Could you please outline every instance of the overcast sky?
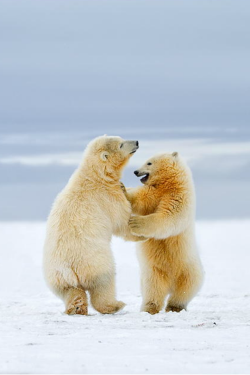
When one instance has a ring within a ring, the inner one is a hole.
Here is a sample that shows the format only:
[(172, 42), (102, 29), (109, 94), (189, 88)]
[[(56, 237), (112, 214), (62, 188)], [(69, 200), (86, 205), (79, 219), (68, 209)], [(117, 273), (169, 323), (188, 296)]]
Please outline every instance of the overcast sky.
[(193, 170), (198, 198), (197, 217), (204, 219), (237, 218), (250, 216), (250, 38), (250, 1), (211, 0), (207, 1), (109, 0), (61, 1), (49, 0), (0, 0), (0, 220), (45, 220), (56, 195), (65, 184), (80, 160), (85, 145), (95, 136), (106, 133), (139, 140), (141, 147), (133, 157), (124, 177), (125, 183), (134, 186), (139, 183), (131, 172), (147, 158), (160, 151), (178, 151), (187, 158)]

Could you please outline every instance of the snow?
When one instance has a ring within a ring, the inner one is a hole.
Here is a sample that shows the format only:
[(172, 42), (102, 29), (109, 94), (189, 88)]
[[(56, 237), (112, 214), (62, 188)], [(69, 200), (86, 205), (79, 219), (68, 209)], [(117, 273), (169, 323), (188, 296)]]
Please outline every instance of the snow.
[(188, 312), (174, 313), (161, 313), (154, 316), (139, 312), (141, 301), (139, 283), (139, 269), (135, 251), (135, 245), (116, 238), (112, 241), (117, 267), (117, 279), (118, 297), (128, 304), (125, 309), (116, 315), (102, 315), (90, 308), (90, 316), (68, 316), (64, 314), (62, 302), (49, 292), (43, 280), (41, 264), (45, 229), (45, 223), (0, 223), (0, 245), (1, 253), (0, 276), (0, 373), (177, 373), (249, 373), (250, 363), (250, 289), (249, 276), (250, 254), (250, 220), (240, 221), (197, 222), (197, 235), (202, 261), (206, 272), (205, 283), (199, 294), (190, 304)]

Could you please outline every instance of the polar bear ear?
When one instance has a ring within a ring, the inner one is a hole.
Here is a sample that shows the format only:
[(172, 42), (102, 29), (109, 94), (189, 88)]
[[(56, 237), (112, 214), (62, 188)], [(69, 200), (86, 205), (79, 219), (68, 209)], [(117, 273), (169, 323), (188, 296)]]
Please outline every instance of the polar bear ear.
[(100, 156), (101, 158), (101, 160), (106, 161), (108, 158), (109, 153), (107, 151), (103, 151), (105, 152), (102, 152)]
[(178, 152), (173, 152), (172, 155), (173, 157), (177, 158), (178, 156)]

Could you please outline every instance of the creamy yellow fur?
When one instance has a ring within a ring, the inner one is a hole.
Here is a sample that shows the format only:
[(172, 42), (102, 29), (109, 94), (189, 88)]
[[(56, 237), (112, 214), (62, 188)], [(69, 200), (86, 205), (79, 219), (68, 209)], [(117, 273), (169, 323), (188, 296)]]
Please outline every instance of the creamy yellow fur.
[(115, 293), (115, 270), (113, 256), (111, 251), (110, 244), (112, 234), (121, 236), (127, 240), (140, 240), (140, 238), (131, 234), (128, 226), (128, 222), (131, 214), (131, 206), (124, 194), (119, 181), (123, 169), (133, 152), (138, 148), (135, 141), (125, 141), (118, 137), (112, 137), (102, 136), (92, 141), (86, 149), (82, 162), (70, 179), (66, 186), (56, 199), (53, 206), (47, 222), (47, 233), (44, 250), (44, 272), (46, 281), (53, 292), (63, 299), (67, 314), (81, 314), (86, 315), (88, 311), (88, 305), (86, 291), (89, 291), (92, 305), (97, 310), (102, 313), (113, 313), (123, 308), (124, 303), (116, 300)]
[(132, 206), (132, 212), (138, 216), (132, 216), (129, 225), (133, 234), (150, 238), (146, 241), (138, 244), (138, 254), (141, 270), (141, 284), (143, 300), (142, 310), (154, 314), (159, 312), (163, 307), (165, 299), (169, 295), (166, 311), (179, 311), (186, 308), (188, 303), (198, 291), (202, 283), (203, 273), (196, 245), (194, 228), (195, 214), (195, 195), (191, 172), (189, 168), (176, 152), (172, 154), (164, 154), (156, 156), (147, 161), (137, 172), (140, 176), (148, 172), (149, 176), (144, 186), (127, 189), (126, 195)]

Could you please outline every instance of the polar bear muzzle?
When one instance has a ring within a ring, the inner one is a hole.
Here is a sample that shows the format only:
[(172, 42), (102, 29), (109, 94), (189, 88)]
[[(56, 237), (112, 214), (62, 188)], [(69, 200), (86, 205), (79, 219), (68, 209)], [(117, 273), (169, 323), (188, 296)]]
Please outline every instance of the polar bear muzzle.
[(128, 140), (121, 143), (120, 148), (124, 148), (124, 150), (127, 150), (129, 154), (132, 154), (136, 152), (139, 147), (139, 142), (137, 141), (132, 141)]
[(149, 177), (149, 173), (147, 172), (140, 171), (136, 170), (135, 172), (134, 170), (134, 174), (138, 177), (144, 176), (140, 179), (140, 180), (143, 184), (147, 182), (145, 181), (147, 181)]

